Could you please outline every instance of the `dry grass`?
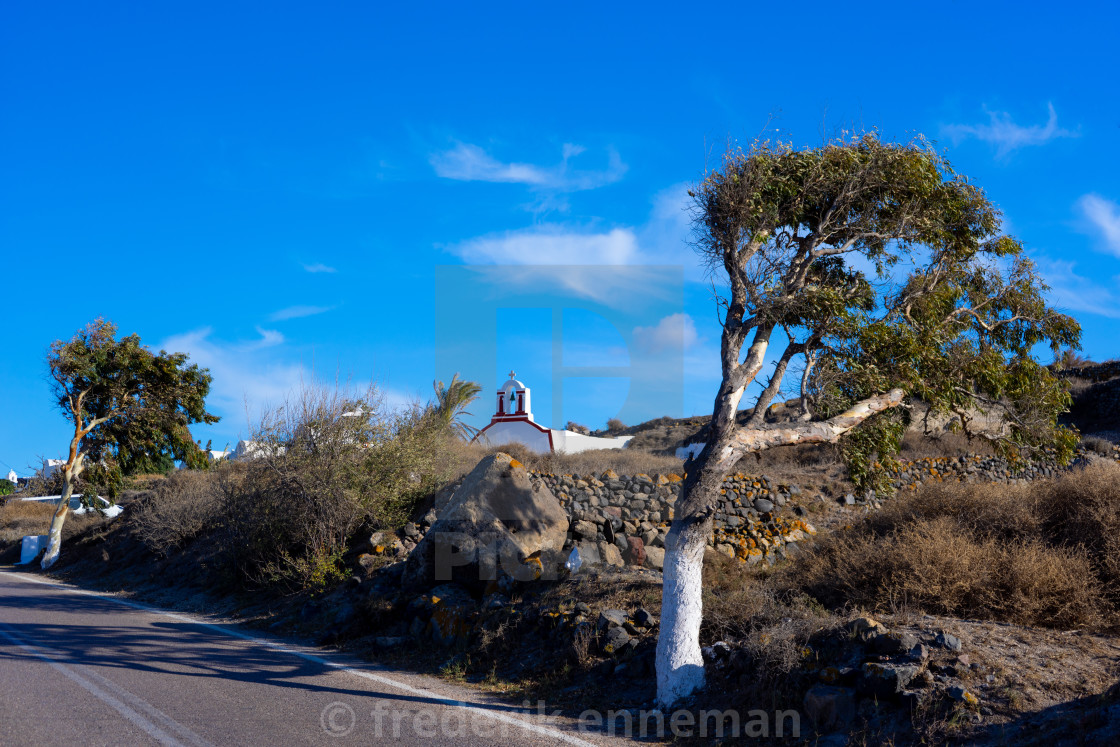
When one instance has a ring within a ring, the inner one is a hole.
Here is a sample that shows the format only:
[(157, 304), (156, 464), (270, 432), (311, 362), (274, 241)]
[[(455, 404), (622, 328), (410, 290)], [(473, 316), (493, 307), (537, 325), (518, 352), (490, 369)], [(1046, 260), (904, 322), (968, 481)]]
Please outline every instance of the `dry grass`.
[(0, 544), (6, 544), (20, 541), (23, 536), (45, 534), (49, 526), (54, 508), (53, 504), (42, 502), (34, 502), (15, 499), (8, 499), (0, 509)]
[(674, 457), (637, 449), (604, 449), (571, 454), (558, 453), (548, 454), (535, 454), (517, 442), (491, 448), (482, 453), (502, 451), (510, 454), (529, 469), (555, 474), (599, 475), (610, 469), (621, 475), (682, 473), (683, 461)]
[[(48, 531), (55, 506), (53, 502), (25, 501), (13, 498), (6, 501), (0, 508), (0, 548), (20, 542), (23, 536), (32, 535), (44, 535)], [(64, 525), (63, 536), (64, 540), (94, 525), (101, 523), (103, 519), (95, 513), (79, 515), (69, 515)]]
[(816, 549), (782, 572), (785, 588), (803, 590), (830, 607), (860, 606), (883, 612), (909, 605), (937, 613), (1051, 627), (1098, 629), (1117, 625), (1120, 604), (1120, 467), (1110, 461), (1052, 480), (1015, 488), (999, 484), (942, 484), (929, 487), (908, 498), (900, 499), (848, 530), (840, 530), (823, 539)]

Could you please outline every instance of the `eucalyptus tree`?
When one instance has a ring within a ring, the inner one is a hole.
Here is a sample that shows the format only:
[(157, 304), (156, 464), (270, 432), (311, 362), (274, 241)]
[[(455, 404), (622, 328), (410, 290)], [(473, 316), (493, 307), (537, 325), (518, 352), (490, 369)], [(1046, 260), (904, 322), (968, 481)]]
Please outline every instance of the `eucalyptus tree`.
[(188, 363), (185, 353), (154, 353), (142, 345), (136, 334), (116, 340), (116, 325), (99, 318), (78, 332), (68, 341), (57, 340), (51, 345), (47, 360), (53, 399), (73, 427), (66, 461), (60, 468), (64, 485), (52, 518), (47, 551), (40, 564), (48, 569), (59, 557), (62, 530), (76, 482), (90, 463), (112, 471), (120, 461), (174, 458), (196, 465), (201, 457), (188, 429), (193, 423), (217, 423), (218, 418), (206, 412), (204, 403), (212, 380), (207, 370)]
[[(691, 191), (695, 247), (710, 269), (721, 315), (721, 380), (705, 447), (689, 465), (666, 544), (662, 613), (657, 655), (658, 700), (667, 707), (705, 682), (699, 639), (702, 616), (701, 565), (723, 479), (746, 454), (796, 444), (838, 442), (854, 481), (864, 488), (886, 489), (886, 474), (911, 416), (910, 406), (920, 401), (930, 414), (946, 416), (967, 434), (988, 437), (1005, 451), (1054, 448), (1062, 459), (1071, 454), (1075, 436), (1057, 424), (1057, 416), (1070, 402), (1065, 386), (1031, 356), (1036, 345), (1078, 346), (1079, 324), (1046, 305), (1045, 286), (1017, 240), (1000, 233), (1001, 215), (981, 189), (962, 176), (927, 141), (883, 142), (873, 132), (800, 150), (781, 142), (758, 141), (748, 151), (734, 150)], [(767, 422), (766, 409), (791, 381), (801, 404), (792, 422)], [(998, 413), (1006, 427), (999, 433), (979, 433), (973, 418), (977, 412)], [(759, 385), (749, 412), (740, 413), (745, 392), (755, 381)], [(762, 375), (768, 359), (776, 362), (768, 377)]]

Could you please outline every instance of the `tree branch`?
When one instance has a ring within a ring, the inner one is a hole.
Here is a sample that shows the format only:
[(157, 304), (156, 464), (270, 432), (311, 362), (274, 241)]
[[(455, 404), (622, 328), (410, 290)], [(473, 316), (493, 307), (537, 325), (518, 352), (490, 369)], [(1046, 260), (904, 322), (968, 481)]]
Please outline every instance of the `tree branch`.
[(754, 428), (763, 424), (765, 412), (779, 390), (789, 363), (793, 356), (804, 352), (805, 347), (803, 343), (790, 342), (777, 363), (767, 386), (756, 402), (751, 416), (746, 424), (746, 428)]
[(843, 435), (876, 413), (898, 406), (905, 396), (903, 389), (892, 389), (888, 393), (871, 397), (857, 403), (843, 413), (825, 421), (802, 423), (792, 426), (781, 426), (770, 428), (744, 428), (735, 433), (730, 443), (724, 445), (720, 454), (716, 455), (716, 469), (730, 470), (743, 455), (780, 446), (807, 443), (834, 443)]

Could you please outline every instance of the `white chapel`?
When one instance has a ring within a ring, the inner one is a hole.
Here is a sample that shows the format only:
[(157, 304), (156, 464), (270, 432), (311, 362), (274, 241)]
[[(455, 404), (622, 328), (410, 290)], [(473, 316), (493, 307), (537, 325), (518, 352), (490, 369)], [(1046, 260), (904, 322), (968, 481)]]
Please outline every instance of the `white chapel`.
[(485, 445), (496, 446), (513, 442), (520, 443), (538, 453), (560, 452), (571, 453), (601, 449), (623, 448), (632, 436), (604, 438), (588, 436), (567, 430), (551, 429), (535, 423), (531, 408), (530, 389), (515, 378), (515, 372), (511, 371), (509, 380), (497, 391), (496, 410), (490, 423), (479, 432), (473, 440)]

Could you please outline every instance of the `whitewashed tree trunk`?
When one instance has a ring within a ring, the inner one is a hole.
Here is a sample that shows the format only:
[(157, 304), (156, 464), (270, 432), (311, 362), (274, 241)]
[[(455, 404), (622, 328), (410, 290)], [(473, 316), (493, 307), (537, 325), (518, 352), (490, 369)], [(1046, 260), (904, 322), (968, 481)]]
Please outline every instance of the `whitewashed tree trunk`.
[(792, 444), (836, 442), (841, 436), (874, 414), (899, 405), (905, 393), (899, 389), (858, 402), (843, 413), (825, 421), (747, 428), (735, 425), (735, 414), (741, 390), (732, 387), (725, 381), (711, 425), (714, 438), (687, 467), (688, 473), (682, 486), (682, 494), (674, 509), (674, 522), (665, 540), (666, 552), (663, 574), (662, 610), (656, 658), (658, 704), (665, 709), (704, 686), (705, 677), (699, 637), (702, 620), (703, 568), (704, 553), (712, 531), (711, 516), (718, 500), (723, 479), (744, 454)]
[(69, 505), (73, 490), (72, 481), (66, 480), (64, 489), (55, 509), (48, 534), (48, 546), (41, 563), (42, 569), (48, 569), (57, 561), (61, 546), (61, 534), (65, 520), (69, 512)]
[(704, 554), (710, 529), (707, 521), (685, 525), (678, 521), (672, 527), (666, 538), (666, 549), (663, 573), (663, 596), (659, 635), (656, 653), (657, 695), (659, 704), (666, 709), (701, 688), (705, 680), (704, 667), (699, 640), (702, 617), (702, 575)]
[(82, 470), (83, 453), (76, 452), (75, 445), (71, 458), (63, 467), (63, 490), (54, 512), (48, 534), (48, 546), (41, 563), (42, 569), (48, 569), (56, 562), (59, 556), (61, 547), (61, 533), (66, 519), (69, 513), (69, 505), (76, 481)]

